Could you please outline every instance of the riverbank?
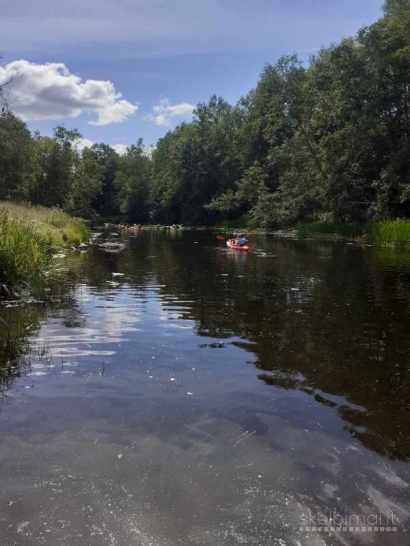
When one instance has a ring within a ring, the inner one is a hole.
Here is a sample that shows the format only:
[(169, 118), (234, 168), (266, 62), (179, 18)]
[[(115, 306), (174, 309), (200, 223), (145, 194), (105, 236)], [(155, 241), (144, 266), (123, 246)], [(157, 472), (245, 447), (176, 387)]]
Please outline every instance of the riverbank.
[(12, 298), (43, 295), (57, 279), (58, 275), (53, 266), (53, 258), (60, 248), (75, 247), (89, 240), (91, 232), (83, 220), (71, 217), (59, 209), (50, 209), (43, 207), (33, 207), (0, 201), (0, 298)]
[(335, 224), (327, 222), (318, 222), (309, 224), (305, 223), (299, 223), (295, 228), (295, 233), (298, 238), (310, 238), (328, 240), (351, 240), (377, 246), (388, 246), (403, 249), (410, 249), (410, 220), (398, 220), (396, 221), (387, 221), (364, 224)]

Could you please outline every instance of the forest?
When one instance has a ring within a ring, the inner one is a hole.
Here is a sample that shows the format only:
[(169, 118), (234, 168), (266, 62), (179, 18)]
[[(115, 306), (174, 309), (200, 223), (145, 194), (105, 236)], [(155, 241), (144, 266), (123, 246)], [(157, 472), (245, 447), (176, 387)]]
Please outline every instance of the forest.
[(355, 36), (323, 48), (305, 64), (295, 55), (282, 57), (274, 64), (265, 65), (255, 88), (233, 105), (216, 95), (196, 107), (192, 122), (181, 124), (169, 132), (152, 147), (145, 146), (141, 138), (121, 156), (102, 142), (78, 152), (76, 144), (81, 137), (78, 131), (57, 126), (52, 137), (30, 132), (25, 123), (8, 108), (4, 90), (0, 118), (0, 199), (61, 208), (69, 214), (90, 219), (123, 219), (129, 222), (207, 225), (237, 221), (264, 228), (290, 227), (299, 222), (360, 223), (410, 217), (410, 0), (386, 0), (380, 20), (359, 30)]

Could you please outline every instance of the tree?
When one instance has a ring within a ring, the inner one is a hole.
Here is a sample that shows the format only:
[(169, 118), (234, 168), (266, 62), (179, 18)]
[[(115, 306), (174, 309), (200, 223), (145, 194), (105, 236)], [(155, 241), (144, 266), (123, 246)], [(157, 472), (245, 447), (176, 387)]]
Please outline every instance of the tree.
[(410, 8), (410, 0), (385, 0), (383, 8), (385, 15), (388, 16), (396, 15), (409, 10)]
[(102, 181), (100, 191), (94, 197), (92, 203), (93, 209), (103, 216), (108, 217), (117, 215), (120, 213), (117, 196), (119, 191), (115, 185), (116, 174), (119, 167), (120, 157), (111, 147), (102, 143), (92, 145), (89, 150), (94, 160), (101, 168), (102, 176)]
[(37, 167), (33, 141), (25, 123), (5, 109), (0, 113), (0, 199), (5, 200), (27, 200), (34, 184)]
[(149, 210), (148, 206), (149, 186), (151, 174), (151, 161), (149, 156), (146, 152), (142, 139), (139, 139), (136, 144), (129, 147), (125, 155), (120, 158), (117, 172), (115, 177), (114, 184), (118, 192), (117, 201), (120, 209), (122, 213), (126, 214), (129, 221), (141, 223), (149, 221)]
[(32, 195), (35, 202), (45, 206), (57, 206), (69, 210), (74, 209), (73, 198), (73, 189), (76, 171), (79, 167), (79, 157), (75, 145), (81, 137), (80, 133), (76, 130), (68, 130), (63, 126), (57, 126), (54, 131), (54, 138), (36, 136), (35, 142), (40, 168), (37, 179), (37, 183)]
[(93, 216), (97, 213), (93, 207), (95, 200), (100, 193), (102, 188), (104, 176), (104, 167), (99, 165), (95, 159), (94, 155), (89, 148), (85, 148), (82, 153), (81, 158), (76, 162), (75, 175), (73, 181), (71, 201), (70, 212), (78, 216), (85, 217)]

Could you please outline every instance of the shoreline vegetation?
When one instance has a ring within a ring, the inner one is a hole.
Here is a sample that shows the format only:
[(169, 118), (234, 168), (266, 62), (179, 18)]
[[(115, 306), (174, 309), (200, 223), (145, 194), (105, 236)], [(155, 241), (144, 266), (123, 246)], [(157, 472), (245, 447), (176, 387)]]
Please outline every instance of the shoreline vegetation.
[(4, 202), (0, 202), (0, 299), (15, 299), (29, 297), (45, 297), (48, 291), (62, 279), (60, 273), (53, 265), (56, 253), (63, 248), (73, 248), (90, 241), (90, 231), (84, 220), (73, 218), (59, 209)]
[(367, 223), (362, 225), (352, 224), (337, 224), (326, 222), (318, 222), (309, 224), (305, 223), (298, 223), (295, 229), (298, 238), (305, 239), (312, 238), (326, 240), (335, 240), (358, 241), (376, 246), (392, 247), (400, 249), (410, 249), (410, 220), (397, 220), (395, 221), (388, 221)]
[(368, 246), (393, 247), (402, 250), (410, 249), (410, 220), (402, 220), (378, 222), (363, 224), (338, 224), (329, 222), (299, 223), (293, 228), (272, 230), (256, 226), (247, 219), (243, 221), (221, 222), (214, 226), (207, 226), (155, 225), (150, 224), (142, 225), (131, 225), (122, 222), (118, 223), (109, 222), (105, 224), (105, 228), (128, 232), (138, 232), (142, 230), (150, 230), (163, 229), (167, 230), (180, 229), (213, 230), (215, 233), (222, 232), (228, 236), (240, 231), (248, 236), (257, 235), (272, 235), (278, 238), (291, 239), (310, 239), (336, 241), (354, 241)]

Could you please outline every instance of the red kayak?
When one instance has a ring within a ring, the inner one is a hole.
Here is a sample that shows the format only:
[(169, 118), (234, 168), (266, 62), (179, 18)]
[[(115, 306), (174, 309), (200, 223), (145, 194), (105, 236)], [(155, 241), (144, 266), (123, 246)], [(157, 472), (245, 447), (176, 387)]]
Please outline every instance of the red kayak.
[(244, 251), (248, 251), (252, 248), (252, 244), (250, 243), (248, 243), (242, 246), (237, 245), (228, 240), (226, 243), (228, 247), (235, 250)]

